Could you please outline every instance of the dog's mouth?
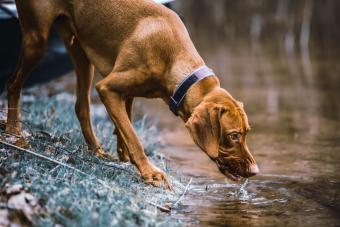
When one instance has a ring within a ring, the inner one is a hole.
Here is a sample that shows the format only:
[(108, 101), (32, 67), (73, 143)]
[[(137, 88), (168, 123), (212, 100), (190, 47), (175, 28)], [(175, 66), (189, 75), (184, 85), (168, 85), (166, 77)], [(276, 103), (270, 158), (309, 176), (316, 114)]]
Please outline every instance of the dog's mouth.
[(228, 178), (234, 181), (240, 181), (241, 177), (241, 176), (236, 173), (233, 171), (232, 171), (228, 168), (219, 168), (222, 173), (223, 174)]
[(223, 163), (218, 157), (215, 161), (221, 173), (225, 175), (228, 178), (234, 181), (240, 181), (242, 177), (237, 173), (236, 172), (232, 166), (228, 164)]

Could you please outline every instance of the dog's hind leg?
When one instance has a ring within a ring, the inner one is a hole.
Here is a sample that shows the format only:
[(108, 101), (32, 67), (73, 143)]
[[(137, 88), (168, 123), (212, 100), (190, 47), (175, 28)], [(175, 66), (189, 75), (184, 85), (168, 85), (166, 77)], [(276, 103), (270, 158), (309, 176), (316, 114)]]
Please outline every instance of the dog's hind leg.
[[(115, 133), (117, 137), (117, 150), (118, 156), (120, 161), (126, 162), (130, 160), (128, 149), (126, 145), (125, 145), (122, 137), (116, 127), (115, 132)], [(133, 98), (127, 98), (129, 99), (125, 100), (126, 111), (131, 122), (132, 115), (131, 111), (132, 113)]]
[[(53, 9), (44, 9), (38, 6), (42, 2), (38, 1), (26, 0), (21, 1), (17, 0), (17, 4), (22, 34), (22, 45), (19, 60), (14, 74), (8, 82), (8, 107), (7, 122), (5, 130), (7, 133), (20, 134), (21, 129), (19, 120), (20, 114), (20, 110), (19, 108), (21, 91), (25, 81), (29, 75), (37, 65), (42, 58), (47, 45), (48, 35), (54, 19)], [(47, 6), (50, 4), (42, 4)]]
[(96, 137), (92, 127), (90, 109), (91, 90), (94, 74), (94, 66), (90, 62), (88, 58), (75, 37), (70, 27), (67, 23), (63, 23), (57, 20), (55, 27), (58, 32), (62, 38), (68, 51), (69, 55), (70, 55), (76, 72), (77, 80), (77, 85), (76, 94), (77, 98), (75, 106), (75, 111), (79, 122), (81, 127), (82, 132), (89, 149), (95, 151), (95, 155), (113, 160), (113, 157), (105, 152), (101, 147)]

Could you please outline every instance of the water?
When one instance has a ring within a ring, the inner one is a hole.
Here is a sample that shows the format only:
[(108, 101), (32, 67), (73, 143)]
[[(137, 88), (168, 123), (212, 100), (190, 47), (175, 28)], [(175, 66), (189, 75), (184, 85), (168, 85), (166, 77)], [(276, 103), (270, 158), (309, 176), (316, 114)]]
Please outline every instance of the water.
[[(339, 193), (340, 185), (339, 178), (327, 177), (305, 177), (290, 170), (290, 174), (274, 174), (265, 172), (277, 172), (273, 169), (269, 170), (264, 170), (262, 174), (240, 184), (236, 184), (227, 180), (219, 174), (217, 169), (203, 155), (197, 158), (191, 158), (199, 156), (199, 151), (192, 147), (192, 150), (175, 147), (174, 149), (180, 150), (176, 155), (174, 150), (168, 151), (172, 161), (176, 160), (176, 165), (180, 165), (179, 171), (188, 176), (195, 176), (192, 184), (188, 193), (182, 202), (182, 204), (172, 215), (183, 221), (186, 225), (199, 226), (284, 226), (339, 226), (340, 215), (340, 202)], [(204, 166), (208, 169), (200, 170), (199, 166)], [(184, 151), (187, 158), (183, 158)], [(181, 156), (181, 159), (175, 155)]]
[(284, 180), (263, 179), (251, 181), (244, 194), (239, 194), (234, 190), (239, 190), (237, 186), (221, 186), (215, 190), (205, 193), (211, 194), (210, 201), (214, 201), (209, 206), (208, 212), (204, 210), (208, 207), (198, 207), (194, 208), (202, 210), (196, 217), (201, 225), (231, 225), (235, 226), (244, 225), (258, 226), (275, 225), (289, 225), (293, 226), (300, 225), (312, 225), (316, 226), (325, 225), (335, 225), (338, 219), (328, 212), (329, 211), (313, 200), (305, 196), (298, 182), (286, 179)]

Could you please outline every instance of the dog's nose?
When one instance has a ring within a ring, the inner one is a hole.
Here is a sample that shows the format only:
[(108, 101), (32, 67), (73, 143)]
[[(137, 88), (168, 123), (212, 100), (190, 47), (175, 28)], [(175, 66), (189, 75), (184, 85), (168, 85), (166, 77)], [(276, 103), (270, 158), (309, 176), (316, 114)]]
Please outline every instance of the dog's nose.
[(252, 164), (254, 165), (249, 166), (248, 176), (250, 177), (254, 176), (259, 173), (259, 169), (257, 165), (256, 164)]

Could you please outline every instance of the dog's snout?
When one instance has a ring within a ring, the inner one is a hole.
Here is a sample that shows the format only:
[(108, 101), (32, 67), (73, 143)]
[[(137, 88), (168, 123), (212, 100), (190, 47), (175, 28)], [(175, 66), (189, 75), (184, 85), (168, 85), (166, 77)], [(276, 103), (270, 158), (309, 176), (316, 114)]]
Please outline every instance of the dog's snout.
[(259, 169), (257, 165), (258, 164), (253, 164), (249, 166), (248, 175), (248, 177), (250, 177), (254, 176), (259, 173)]

